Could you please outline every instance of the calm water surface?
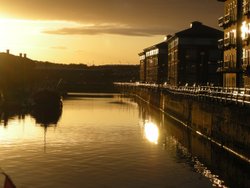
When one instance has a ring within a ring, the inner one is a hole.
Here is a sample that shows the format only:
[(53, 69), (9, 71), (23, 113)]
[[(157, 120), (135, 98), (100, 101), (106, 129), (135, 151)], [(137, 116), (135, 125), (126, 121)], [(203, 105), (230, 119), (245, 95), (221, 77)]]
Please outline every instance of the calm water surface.
[(111, 97), (107, 95), (104, 97), (87, 95), (83, 97), (77, 97), (64, 100), (63, 111), (60, 117), (54, 118), (60, 120), (55, 124), (50, 124), (49, 120), (42, 121), (44, 117), (37, 118), (27, 114), (23, 116), (14, 116), (8, 119), (3, 114), (0, 129), (0, 167), (11, 176), (18, 188), (72, 188), (95, 187), (123, 187), (148, 188), (146, 187), (173, 188), (188, 187), (192, 188), (221, 187), (249, 187), (249, 164), (245, 164), (216, 147), (172, 121), (162, 113), (146, 105), (128, 98), (122, 98), (118, 95)]

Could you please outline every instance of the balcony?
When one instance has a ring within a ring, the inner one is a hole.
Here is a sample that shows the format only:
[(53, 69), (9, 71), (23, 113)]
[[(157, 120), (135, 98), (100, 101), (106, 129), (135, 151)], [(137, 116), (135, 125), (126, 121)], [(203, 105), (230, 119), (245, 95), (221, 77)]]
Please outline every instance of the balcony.
[(230, 23), (230, 17), (231, 19), (230, 14), (226, 14), (224, 18), (224, 25), (226, 25)]
[(218, 19), (218, 23), (219, 27), (223, 27), (224, 25), (224, 17), (221, 17)]
[(250, 65), (250, 57), (246, 57), (241, 60), (243, 60), (243, 64), (242, 67), (245, 68)]
[(243, 15), (245, 15), (250, 16), (250, 2), (249, 2), (244, 5), (243, 6)]
[(224, 46), (225, 48), (229, 48), (230, 44), (230, 38), (225, 38), (224, 41)]
[(236, 46), (236, 39), (234, 38), (225, 38), (224, 41), (224, 48), (226, 49), (235, 48)]
[(232, 60), (226, 60), (228, 61), (224, 61), (221, 71), (224, 72), (239, 72), (240, 70), (240, 69), (236, 67), (236, 62)]
[(236, 63), (234, 61), (230, 60), (226, 61), (224, 61), (223, 67), (226, 68), (236, 68)]
[(218, 42), (218, 49), (224, 49), (224, 40), (223, 39), (219, 39)]
[(236, 73), (241, 71), (241, 70), (236, 68), (236, 62), (235, 62), (231, 60), (227, 60), (223, 62), (219, 62), (221, 63), (218, 69), (217, 68), (217, 72), (226, 73)]
[(233, 24), (237, 21), (236, 15), (234, 14), (227, 14), (223, 17), (221, 17), (218, 19), (218, 23), (219, 27), (223, 27), (224, 28), (229, 26)]
[(243, 46), (247, 46), (250, 45), (250, 36), (248, 35), (247, 37), (243, 39), (242, 44)]
[(218, 60), (217, 63), (217, 67), (218, 67), (216, 71), (217, 72), (223, 72), (223, 62), (225, 61), (221, 60)]

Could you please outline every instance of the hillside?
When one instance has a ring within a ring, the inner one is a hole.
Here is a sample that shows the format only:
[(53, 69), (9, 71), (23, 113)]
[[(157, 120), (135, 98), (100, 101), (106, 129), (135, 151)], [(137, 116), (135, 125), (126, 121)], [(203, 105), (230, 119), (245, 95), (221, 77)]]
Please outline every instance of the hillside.
[(125, 82), (139, 80), (139, 65), (112, 65), (92, 66), (88, 66), (84, 64), (71, 64), (67, 65), (63, 64), (59, 64), (48, 62), (35, 61), (25, 57), (15, 56), (11, 54), (4, 53), (0, 53), (0, 88), (4, 93), (13, 92), (20, 94), (21, 90), (26, 92), (30, 92), (42, 87), (59, 87), (63, 90), (69, 92), (112, 92), (114, 88), (112, 82)]

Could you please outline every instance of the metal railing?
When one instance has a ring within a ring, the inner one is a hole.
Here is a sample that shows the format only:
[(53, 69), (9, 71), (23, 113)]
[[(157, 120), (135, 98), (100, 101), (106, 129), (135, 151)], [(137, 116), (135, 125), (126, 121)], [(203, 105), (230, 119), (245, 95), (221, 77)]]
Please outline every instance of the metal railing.
[(142, 87), (150, 88), (154, 89), (158, 89), (162, 91), (166, 91), (173, 94), (182, 95), (193, 97), (200, 99), (215, 101), (223, 103), (234, 103), (242, 105), (250, 105), (250, 89), (246, 88), (226, 87), (201, 86), (176, 86), (165, 84), (148, 84), (136, 82), (137, 83), (113, 83), (116, 85), (121, 86)]
[(218, 20), (218, 23), (219, 27), (223, 27), (224, 23), (224, 17), (220, 17)]

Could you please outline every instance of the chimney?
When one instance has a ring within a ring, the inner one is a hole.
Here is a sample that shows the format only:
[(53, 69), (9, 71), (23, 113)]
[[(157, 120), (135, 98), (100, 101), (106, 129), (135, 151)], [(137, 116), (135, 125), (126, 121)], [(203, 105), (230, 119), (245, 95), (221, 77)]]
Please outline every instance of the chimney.
[(190, 28), (192, 28), (197, 27), (202, 25), (202, 23), (198, 21), (193, 21), (192, 23), (191, 21)]
[(21, 53), (19, 53), (19, 57), (22, 57), (23, 54)]
[(24, 58), (27, 58), (27, 54), (25, 52), (23, 55)]
[(10, 54), (10, 50), (8, 48), (6, 51), (7, 54)]

